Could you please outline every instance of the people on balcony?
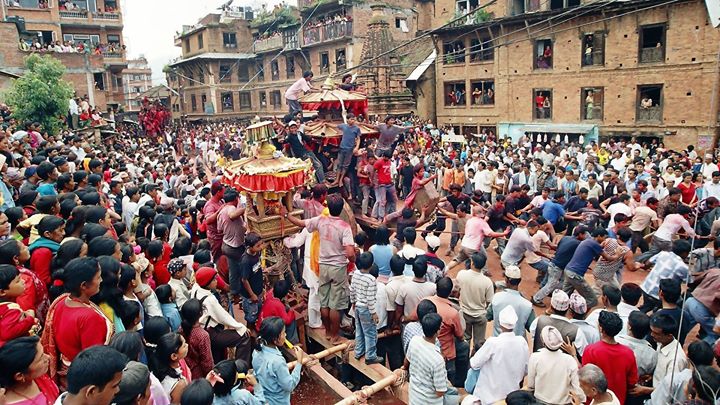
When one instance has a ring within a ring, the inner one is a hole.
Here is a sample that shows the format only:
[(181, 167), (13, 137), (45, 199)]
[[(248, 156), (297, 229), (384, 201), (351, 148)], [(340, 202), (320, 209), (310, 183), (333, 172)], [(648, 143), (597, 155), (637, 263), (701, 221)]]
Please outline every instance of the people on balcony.
[(346, 30), (347, 23), (352, 22), (352, 17), (341, 12), (332, 16), (328, 15), (309, 20), (303, 32), (304, 40), (306, 45), (319, 42), (321, 41), (320, 27), (325, 27), (325, 31), (322, 37), (322, 40), (328, 40), (338, 38), (348, 34)]

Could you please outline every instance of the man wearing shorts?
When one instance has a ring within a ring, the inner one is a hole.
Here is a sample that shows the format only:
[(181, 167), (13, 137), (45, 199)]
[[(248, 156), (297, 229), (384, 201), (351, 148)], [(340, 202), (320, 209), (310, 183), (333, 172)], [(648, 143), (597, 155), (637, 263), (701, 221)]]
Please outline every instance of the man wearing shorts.
[(509, 228), (502, 232), (494, 232), (490, 227), (483, 217), (483, 208), (480, 206), (472, 206), (472, 215), (467, 221), (465, 228), (465, 233), (462, 239), (460, 253), (447, 265), (448, 271), (458, 265), (470, 259), (474, 253), (480, 253), (487, 257), (483, 244), (484, 237), (489, 236), (495, 238), (504, 237), (510, 233)]
[(340, 326), (341, 312), (348, 308), (349, 304), (347, 272), (348, 261), (355, 261), (354, 239), (350, 225), (340, 218), (345, 202), (339, 194), (333, 194), (327, 197), (327, 204), (330, 216), (321, 215), (310, 219), (302, 220), (288, 215), (286, 209), (282, 206), (282, 214), (290, 222), (301, 227), (305, 227), (310, 232), (318, 231), (321, 240), (319, 255), (319, 287), (318, 294), (320, 301), (321, 317), (327, 336), (331, 343), (338, 344), (340, 340), (338, 335)]
[(313, 77), (313, 73), (310, 71), (305, 71), (302, 78), (299, 79), (288, 88), (285, 93), (285, 98), (289, 108), (289, 115), (293, 116), (299, 112), (302, 112), (302, 108), (299, 102), (299, 96), (309, 92), (317, 92), (318, 90), (312, 86), (311, 81)]
[(336, 187), (342, 184), (345, 175), (351, 163), (354, 151), (359, 147), (360, 137), (361, 133), (360, 129), (356, 124), (355, 116), (349, 112), (347, 115), (347, 123), (338, 125), (337, 128), (342, 131), (342, 136), (337, 161), (337, 176), (335, 182), (330, 186)]

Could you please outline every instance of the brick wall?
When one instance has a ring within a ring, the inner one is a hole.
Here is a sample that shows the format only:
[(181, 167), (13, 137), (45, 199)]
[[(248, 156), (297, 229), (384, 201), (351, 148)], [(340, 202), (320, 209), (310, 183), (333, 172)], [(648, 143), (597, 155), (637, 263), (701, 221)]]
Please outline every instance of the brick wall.
[[(717, 130), (717, 103), (713, 106), (713, 93), (717, 91), (717, 50), (720, 43), (720, 32), (708, 24), (707, 12), (702, 1), (697, 0), (620, 17), (602, 24), (597, 16), (575, 19), (556, 27), (554, 33), (547, 30), (532, 37), (553, 40), (553, 69), (533, 70), (534, 49), (523, 26), (505, 26), (505, 32), (520, 31), (505, 38), (503, 46), (495, 49), (494, 60), (488, 63), (443, 65), (441, 55), (436, 66), (438, 97), (436, 103), (439, 123), (458, 123), (469, 122), (493, 124), (500, 122), (533, 122), (533, 89), (552, 89), (552, 123), (581, 123), (582, 87), (600, 87), (604, 88), (603, 121), (594, 121), (602, 131), (645, 131), (663, 134), (667, 131), (674, 134), (664, 138), (666, 146), (685, 146), (696, 141), (698, 135), (714, 135)], [(469, 106), (447, 107), (445, 82), (465, 82), (467, 90), (474, 79), (493, 79), (495, 83), (495, 106)], [(658, 63), (638, 63), (639, 34), (642, 26), (666, 22), (665, 61)], [(662, 121), (655, 123), (635, 123), (638, 100), (638, 85), (663, 84), (662, 105)], [(606, 30), (604, 66), (582, 67), (582, 33)], [(461, 38), (468, 48), (473, 33)], [(457, 38), (454, 33), (443, 36), (446, 40)]]
[[(104, 73), (103, 58), (99, 56), (76, 54), (51, 54), (66, 67), (64, 79), (70, 82), (78, 95), (92, 95), (95, 105), (102, 109), (106, 109), (106, 96), (104, 92), (94, 89), (93, 73)], [(7, 39), (0, 42), (0, 65), (3, 69), (16, 74), (23, 74), (24, 60), (30, 53), (20, 51), (17, 46), (19, 38), (15, 25), (11, 23), (0, 22), (0, 38)]]

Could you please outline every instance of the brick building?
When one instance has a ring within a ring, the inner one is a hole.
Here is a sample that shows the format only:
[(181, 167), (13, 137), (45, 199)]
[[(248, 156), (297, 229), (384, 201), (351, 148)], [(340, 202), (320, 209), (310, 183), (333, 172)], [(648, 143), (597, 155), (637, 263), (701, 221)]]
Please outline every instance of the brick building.
[[(25, 57), (31, 52), (20, 50), (19, 43), (23, 41), (32, 48), (41, 48), (51, 43), (72, 42), (75, 46), (82, 42), (88, 51), (81, 53), (48, 53), (59, 59), (67, 68), (65, 78), (72, 83), (78, 96), (88, 95), (91, 104), (103, 109), (109, 106), (117, 107), (124, 104), (122, 71), (127, 65), (122, 36), (123, 23), (119, 0), (16, 0), (12, 2), (0, 1), (0, 53), (0, 65), (5, 72), (22, 75)], [(5, 76), (0, 76), (0, 88), (3, 83)]]
[(122, 71), (123, 81), (123, 87), (125, 102), (125, 111), (139, 111), (141, 106), (141, 101), (137, 96), (148, 91), (152, 86), (152, 71), (145, 57), (142, 56), (137, 59), (131, 59), (127, 61), (128, 67)]
[[(484, 130), (493, 130), (501, 137), (517, 139), (524, 134), (545, 140), (545, 135), (589, 140), (620, 136), (659, 137), (667, 147), (684, 147), (692, 143), (702, 150), (715, 145), (718, 129), (718, 98), (720, 90), (718, 50), (720, 46), (720, 31), (710, 23), (705, 3), (701, 0), (584, 1), (576, 0), (513, 0), (509, 2), (497, 2), (453, 26), (441, 29), (434, 36), (438, 57), (433, 63), (437, 96), (434, 100), (438, 124), (454, 126), (456, 133), (475, 134)], [(477, 7), (477, 0), (436, 0), (433, 25), (440, 26), (456, 15)], [(420, 98), (420, 103), (433, 101)]]
[[(173, 102), (174, 118), (184, 117), (188, 119), (284, 115), (287, 111), (284, 95), (286, 89), (308, 69), (315, 73), (314, 82), (317, 87), (331, 74), (338, 82), (343, 71), (360, 63), (369, 25), (373, 17), (371, 5), (364, 2), (342, 1), (299, 0), (298, 7), (277, 7), (272, 10), (262, 10), (256, 15), (246, 9), (227, 9), (221, 14), (209, 14), (193, 26), (185, 26), (175, 39), (175, 45), (182, 48), (182, 58), (171, 63), (167, 72), (168, 85), (179, 92), (178, 102)], [(397, 42), (410, 40), (419, 29), (429, 28), (430, 21), (417, 11), (424, 5), (411, 0), (393, 0), (388, 2), (384, 16), (393, 40)], [(415, 54), (410, 48), (406, 53)], [(393, 80), (400, 81), (399, 74)]]

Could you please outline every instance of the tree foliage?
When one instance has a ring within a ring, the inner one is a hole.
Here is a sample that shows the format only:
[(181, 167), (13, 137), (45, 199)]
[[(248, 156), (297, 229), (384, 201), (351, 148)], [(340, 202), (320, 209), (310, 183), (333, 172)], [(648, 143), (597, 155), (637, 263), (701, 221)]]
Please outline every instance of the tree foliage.
[(34, 54), (25, 58), (25, 73), (19, 78), (13, 81), (12, 85), (5, 95), (5, 99), (13, 112), (13, 116), (20, 122), (31, 121), (40, 123), (50, 134), (57, 134), (63, 125), (63, 118), (67, 113), (69, 108), (68, 103), (73, 94), (73, 88), (70, 83), (62, 79), (65, 69), (64, 65), (58, 60), (48, 55), (44, 56)]

